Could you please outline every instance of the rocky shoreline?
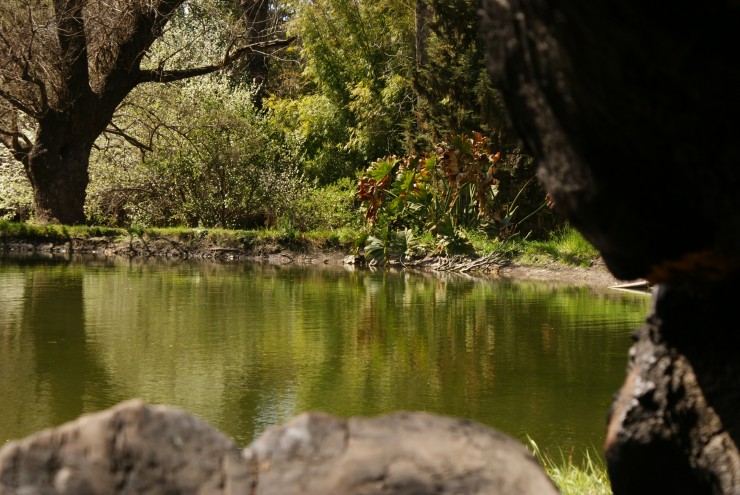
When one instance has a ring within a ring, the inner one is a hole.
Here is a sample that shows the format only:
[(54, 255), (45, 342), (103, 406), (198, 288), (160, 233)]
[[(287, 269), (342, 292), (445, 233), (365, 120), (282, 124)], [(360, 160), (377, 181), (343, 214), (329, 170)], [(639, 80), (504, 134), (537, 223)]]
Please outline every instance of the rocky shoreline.
[[(237, 245), (218, 245), (205, 240), (192, 240), (182, 241), (165, 236), (144, 238), (139, 236), (132, 236), (128, 239), (101, 237), (77, 238), (56, 242), (28, 239), (0, 239), (0, 253), (9, 256), (42, 256), (68, 258), (73, 257), (142, 258), (182, 260), (208, 260), (216, 262), (254, 262), (284, 265), (290, 264), (335, 266), (352, 265), (359, 268), (365, 265), (362, 259), (338, 250), (312, 249), (286, 249), (276, 244), (263, 244), (249, 250)], [(553, 262), (533, 264), (527, 264), (505, 260), (493, 260), (489, 263), (481, 263), (479, 269), (463, 271), (468, 275), (486, 278), (501, 278), (528, 280), (603, 288), (611, 287), (622, 282), (611, 274), (599, 258), (588, 267), (582, 267)], [(396, 263), (388, 265), (382, 269), (460, 272), (460, 267), (469, 266), (478, 258), (458, 258), (452, 261), (448, 258), (438, 257), (429, 257), (407, 264)], [(456, 270), (454, 263), (459, 265)]]

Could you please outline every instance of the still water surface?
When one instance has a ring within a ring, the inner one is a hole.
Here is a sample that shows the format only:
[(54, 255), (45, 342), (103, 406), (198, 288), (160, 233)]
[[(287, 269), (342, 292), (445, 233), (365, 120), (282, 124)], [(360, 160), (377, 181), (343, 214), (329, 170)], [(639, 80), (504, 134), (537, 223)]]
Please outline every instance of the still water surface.
[(610, 399), (623, 380), (630, 334), (647, 312), (649, 298), (614, 292), (528, 282), (484, 281), (465, 277), (252, 264), (174, 263), (131, 261), (96, 261), (80, 262), (0, 259), (0, 444), (131, 398), (175, 405), (207, 420), (244, 446), (268, 427), (306, 410), (322, 410), (338, 415), (374, 415), (400, 409), (425, 411), (468, 418), (490, 425), (524, 440), (529, 436), (553, 455), (601, 447)]

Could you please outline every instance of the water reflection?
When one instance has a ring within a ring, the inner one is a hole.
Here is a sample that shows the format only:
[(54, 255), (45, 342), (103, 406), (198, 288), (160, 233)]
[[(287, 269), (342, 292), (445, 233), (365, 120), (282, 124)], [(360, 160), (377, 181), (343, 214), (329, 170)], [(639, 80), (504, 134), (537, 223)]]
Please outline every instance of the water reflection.
[(487, 282), (464, 277), (273, 266), (126, 262), (24, 264), (0, 262), (0, 395), (9, 399), (0, 422), (0, 442), (133, 397), (179, 406), (207, 420), (245, 444), (267, 427), (304, 410), (322, 410), (341, 415), (377, 414), (399, 409), (420, 410), (465, 417), (488, 423), (523, 439), (528, 434), (546, 449), (577, 449), (601, 443), (609, 400), (623, 378), (630, 331), (638, 325), (648, 307), (645, 297), (531, 283)]
[(91, 350), (85, 332), (83, 276), (80, 270), (65, 263), (42, 263), (30, 269), (2, 275), (0, 279), (0, 297), (3, 309), (0, 324), (2, 331), (0, 343), (0, 377), (5, 403), (0, 440), (31, 433), (37, 429), (66, 421), (85, 412), (105, 407), (115, 401), (115, 395), (108, 394), (111, 390), (106, 369), (101, 365), (95, 352)]

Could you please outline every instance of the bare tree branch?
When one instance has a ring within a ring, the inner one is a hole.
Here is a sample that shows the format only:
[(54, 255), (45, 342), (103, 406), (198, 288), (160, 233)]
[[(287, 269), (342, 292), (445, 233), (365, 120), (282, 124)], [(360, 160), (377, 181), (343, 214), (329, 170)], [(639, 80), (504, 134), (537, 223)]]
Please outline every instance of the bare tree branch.
[(29, 151), (33, 145), (32, 143), (26, 135), (18, 130), (17, 129), (9, 131), (0, 127), (0, 135), (4, 138), (8, 138), (10, 145), (6, 145), (7, 147), (11, 148), (16, 148), (23, 151)]
[(0, 143), (2, 144), (8, 149), (12, 151), (13, 147), (12, 134), (7, 132), (2, 129), (0, 129)]
[(41, 119), (41, 114), (36, 111), (25, 103), (11, 94), (1, 87), (0, 88), (0, 97), (7, 102), (12, 106), (18, 110), (35, 119)]
[(105, 132), (111, 134), (119, 136), (123, 138), (127, 142), (140, 150), (145, 151), (152, 152), (153, 148), (149, 145), (143, 143), (134, 137), (124, 131), (119, 127), (115, 124), (111, 122)]
[(255, 43), (238, 49), (230, 54), (228, 52), (224, 59), (221, 63), (194, 68), (171, 70), (165, 70), (161, 69), (153, 70), (142, 70), (140, 73), (139, 82), (144, 83), (149, 82), (168, 83), (216, 72), (225, 68), (237, 61), (252, 53), (261, 53), (261, 50), (270, 50), (284, 47), (292, 43), (296, 38), (292, 38)]
[(0, 141), (10, 152), (14, 158), (26, 166), (29, 154), (33, 147), (33, 145), (27, 136), (20, 131), (18, 123), (18, 113), (14, 110), (9, 110), (11, 114), (10, 119), (11, 129), (0, 128)]
[(32, 149), (32, 144), (24, 134), (19, 132), (8, 132), (0, 128), (0, 139), (2, 139), (2, 143), (13, 152), (28, 153)]
[(133, 26), (128, 37), (121, 42), (112, 68), (105, 79), (103, 94), (111, 94), (110, 98), (117, 99), (116, 106), (130, 90), (140, 82), (139, 77), (140, 72), (139, 68), (142, 58), (151, 45), (162, 33), (165, 26), (177, 9), (183, 4), (185, 0), (153, 0), (153, 7), (144, 15), (137, 15)]
[(29, 82), (36, 86), (39, 91), (42, 108), (46, 107), (48, 101), (45, 86), (41, 80), (31, 74), (31, 62), (27, 56), (16, 53), (15, 48), (6, 36), (4, 32), (0, 31), (0, 45), (4, 46), (4, 50), (9, 62), (12, 63), (12, 69), (8, 68), (7, 65), (0, 70), (0, 77), (4, 85), (0, 89), (0, 96), (18, 109), (35, 118), (36, 118), (42, 113), (32, 109), (33, 101), (24, 102), (20, 98), (4, 88), (18, 87), (18, 82), (21, 81)]

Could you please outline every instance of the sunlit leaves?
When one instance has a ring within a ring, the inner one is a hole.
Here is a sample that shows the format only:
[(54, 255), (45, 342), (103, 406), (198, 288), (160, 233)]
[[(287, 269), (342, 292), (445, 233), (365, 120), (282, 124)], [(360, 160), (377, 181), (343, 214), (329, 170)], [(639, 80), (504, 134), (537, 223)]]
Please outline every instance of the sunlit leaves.
[(152, 139), (153, 151), (146, 153), (143, 160), (126, 163), (124, 168), (109, 143), (104, 152), (97, 155), (91, 188), (91, 211), (104, 218), (114, 219), (122, 217), (126, 220), (145, 225), (165, 225), (182, 224), (191, 226), (250, 227), (275, 221), (312, 188), (292, 163), (292, 150), (284, 148), (282, 142), (273, 138), (270, 120), (255, 109), (252, 103), (253, 92), (247, 87), (234, 87), (225, 76), (212, 76), (169, 87), (166, 94), (168, 105), (162, 105), (162, 100), (153, 100), (150, 106), (134, 105), (128, 108), (132, 119), (148, 112), (155, 112), (160, 126)]
[(475, 207), (475, 216), (479, 218), (489, 214), (495, 199), (495, 187), (498, 183), (495, 166), (500, 158), (500, 153), (489, 153), (486, 137), (475, 132), (472, 138), (456, 137), (449, 143), (441, 143), (434, 153), (422, 157), (412, 156), (401, 159), (395, 157), (378, 160), (371, 165), (359, 182), (358, 196), (367, 206), (366, 217), (373, 223), (381, 213), (396, 218), (402, 217), (407, 207), (415, 204), (424, 206), (427, 221), (434, 223), (444, 216), (450, 216), (454, 225), (463, 225), (472, 222), (467, 214), (471, 205)]
[(0, 220), (17, 219), (25, 219), (32, 209), (33, 196), (30, 184), (23, 170), (22, 166), (19, 162), (13, 161), (5, 150), (0, 150)]
[(346, 117), (333, 101), (323, 94), (307, 94), (294, 99), (281, 99), (275, 98), (267, 99), (264, 104), (270, 111), (270, 118), (274, 126), (282, 132), (282, 139), (289, 143), (296, 151), (296, 164), (308, 176), (322, 184), (330, 184), (341, 178), (354, 175), (354, 170), (358, 157), (342, 145), (349, 139)]
[(267, 103), (281, 120), (298, 123), (303, 151), (301, 160), (307, 172), (322, 181), (330, 182), (341, 176), (351, 176), (363, 164), (385, 155), (403, 152), (404, 127), (412, 115), (413, 100), (410, 74), (413, 46), (408, 34), (413, 31), (413, 11), (397, 0), (315, 0), (295, 3), (295, 16), (291, 23), (291, 34), (299, 36), (303, 69), (303, 93), (289, 100), (274, 98)]
[(496, 175), (496, 163), (500, 160), (501, 152), (491, 153), (488, 149), (487, 139), (480, 133), (474, 133), (471, 137), (457, 136), (449, 142), (438, 145), (435, 152), (425, 156), (410, 156), (402, 159), (395, 157), (385, 158), (374, 162), (359, 181), (358, 197), (363, 204), (367, 221), (371, 224), (381, 223), (391, 230), (408, 227), (431, 232), (436, 235), (441, 249), (446, 251), (454, 245), (464, 245), (460, 238), (460, 228), (475, 226), (494, 217), (494, 213), (504, 205), (496, 205), (498, 179)]

